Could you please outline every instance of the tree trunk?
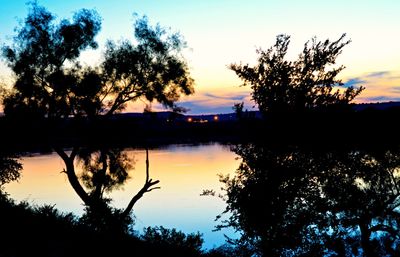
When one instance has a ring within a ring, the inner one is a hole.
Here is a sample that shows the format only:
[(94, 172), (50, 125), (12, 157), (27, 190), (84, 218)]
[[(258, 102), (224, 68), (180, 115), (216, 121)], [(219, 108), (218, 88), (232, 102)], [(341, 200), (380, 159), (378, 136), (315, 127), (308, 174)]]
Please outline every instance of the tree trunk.
[(366, 257), (375, 257), (374, 251), (373, 250), (371, 246), (370, 240), (371, 232), (368, 226), (369, 222), (364, 221), (366, 220), (361, 219), (359, 225), (361, 233), (361, 244), (363, 251), (363, 255)]
[(56, 148), (54, 149), (63, 160), (66, 166), (66, 170), (65, 171), (67, 175), (69, 181), (74, 190), (85, 204), (86, 205), (90, 205), (91, 203), (91, 198), (83, 188), (79, 181), (77, 176), (76, 175), (74, 167), (74, 162), (76, 155), (77, 150), (75, 147), (69, 157), (63, 150)]
[(99, 173), (100, 178), (97, 185), (96, 184), (95, 189), (91, 194), (91, 198), (97, 199), (101, 199), (102, 197), (102, 192), (108, 167), (107, 161), (107, 157), (106, 150), (102, 149), (101, 148), (100, 153), (101, 157), (100, 158), (102, 165), (102, 166), (101, 170), (98, 171)]

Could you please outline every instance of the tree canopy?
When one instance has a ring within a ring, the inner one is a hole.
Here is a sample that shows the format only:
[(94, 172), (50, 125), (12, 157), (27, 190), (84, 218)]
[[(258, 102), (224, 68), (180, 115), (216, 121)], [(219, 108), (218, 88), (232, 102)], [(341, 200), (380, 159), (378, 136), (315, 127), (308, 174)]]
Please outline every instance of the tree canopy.
[(193, 80), (189, 75), (188, 67), (182, 56), (182, 50), (187, 46), (179, 33), (168, 33), (168, 31), (158, 25), (154, 28), (148, 25), (147, 17), (143, 17), (135, 22), (135, 38), (139, 44), (135, 45), (128, 41), (124, 41), (119, 44), (109, 41), (106, 48), (105, 55), (105, 59), (101, 67), (104, 75), (106, 92), (113, 97), (108, 101), (107, 105), (109, 113), (124, 107), (125, 103), (143, 97), (151, 102), (155, 100), (167, 107), (180, 110), (174, 103), (178, 100), (181, 95), (189, 95), (194, 93), (193, 84)]
[(74, 98), (79, 87), (78, 66), (77, 59), (82, 51), (88, 48), (97, 48), (95, 37), (101, 29), (101, 19), (95, 11), (83, 9), (76, 13), (71, 21), (64, 19), (55, 25), (55, 16), (41, 6), (32, 3), (28, 14), (21, 27), (16, 28), (17, 34), (14, 38), (14, 44), (3, 47), (3, 56), (14, 73), (16, 80), (11, 91), (3, 97), (4, 110), (7, 115), (40, 116), (60, 117), (70, 115), (72, 111)]
[(16, 29), (17, 34), (14, 38), (14, 44), (3, 47), (3, 56), (14, 73), (16, 80), (11, 91), (5, 94), (3, 102), (6, 115), (44, 117), (61, 117), (92, 116), (106, 114), (110, 115), (125, 108), (128, 102), (141, 99), (151, 102), (156, 100), (166, 107), (178, 109), (175, 103), (181, 95), (188, 95), (193, 93), (193, 80), (190, 76), (187, 65), (181, 53), (186, 44), (179, 33), (172, 33), (158, 25), (154, 27), (150, 26), (146, 17), (139, 18), (134, 22), (136, 44), (127, 40), (117, 43), (111, 41), (107, 43), (102, 62), (99, 67), (83, 67), (80, 63), (78, 58), (83, 50), (98, 47), (95, 37), (101, 29), (101, 18), (95, 11), (83, 9), (75, 13), (71, 21), (64, 19), (56, 24), (55, 16), (44, 8), (33, 2), (27, 17), (22, 25)]
[(351, 41), (345, 41), (345, 33), (338, 40), (334, 41), (326, 40), (322, 42), (314, 38), (310, 41), (305, 43), (303, 50), (296, 61), (288, 61), (286, 58), (290, 41), (290, 36), (282, 35), (277, 36), (275, 45), (266, 50), (260, 49), (257, 50), (258, 58), (258, 63), (254, 66), (247, 64), (231, 64), (230, 68), (244, 81), (244, 85), (250, 85), (252, 90), (252, 98), (258, 106), (260, 111), (264, 113), (279, 112), (300, 112), (312, 109), (326, 107), (334, 105), (341, 105), (350, 103), (355, 97), (361, 93), (363, 87), (358, 88), (348, 87), (344, 90), (337, 88), (345, 85), (336, 77), (344, 68), (344, 66), (334, 67), (337, 57), (342, 53), (342, 49)]

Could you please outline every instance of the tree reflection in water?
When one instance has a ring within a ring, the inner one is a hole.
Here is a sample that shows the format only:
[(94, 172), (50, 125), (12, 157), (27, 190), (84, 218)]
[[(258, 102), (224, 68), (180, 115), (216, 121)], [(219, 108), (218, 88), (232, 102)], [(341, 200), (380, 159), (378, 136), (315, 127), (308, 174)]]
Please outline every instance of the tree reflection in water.
[(0, 194), (2, 193), (3, 187), (4, 185), (8, 183), (19, 179), (20, 177), (20, 171), (22, 170), (22, 166), (20, 163), (18, 159), (18, 155), (14, 153), (10, 153), (1, 149), (0, 150)]
[(95, 230), (116, 234), (120, 233), (124, 234), (128, 233), (133, 223), (131, 216), (132, 209), (138, 200), (142, 198), (144, 194), (160, 187), (154, 186), (159, 183), (159, 179), (154, 181), (150, 178), (149, 169), (149, 155), (146, 148), (146, 178), (142, 187), (130, 200), (125, 209), (119, 209), (115, 208), (110, 205), (111, 200), (104, 195), (124, 185), (129, 178), (128, 170), (132, 168), (133, 162), (124, 151), (120, 149), (102, 146), (104, 147), (75, 147), (72, 151), (69, 156), (62, 150), (56, 150), (66, 163), (65, 171), (71, 185), (85, 205), (85, 213), (81, 219), (85, 224), (90, 226)]
[(226, 212), (232, 215), (223, 221), (218, 227), (231, 226), (242, 232), (242, 238), (234, 242), (249, 249), (259, 256), (384, 256), (399, 255), (400, 245), (399, 237), (400, 173), (400, 150), (376, 149), (372, 150), (362, 149), (314, 149), (296, 146), (275, 147), (253, 144), (241, 144), (233, 147), (233, 151), (239, 155), (242, 161), (233, 177), (221, 177), (224, 187), (227, 205)]

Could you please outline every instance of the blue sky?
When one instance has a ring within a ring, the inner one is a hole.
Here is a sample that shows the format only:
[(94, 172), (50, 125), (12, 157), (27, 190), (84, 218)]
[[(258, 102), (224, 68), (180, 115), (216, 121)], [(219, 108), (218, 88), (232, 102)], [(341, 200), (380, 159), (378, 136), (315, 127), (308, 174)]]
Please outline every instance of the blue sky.
[[(95, 8), (103, 19), (102, 30), (97, 38), (100, 48), (96, 51), (87, 51), (82, 56), (82, 60), (89, 65), (97, 64), (100, 60), (102, 48), (106, 39), (118, 40), (125, 38), (132, 39), (133, 12), (148, 16), (151, 23), (158, 23), (182, 34), (188, 43), (189, 49), (184, 53), (196, 83), (196, 95), (182, 99), (182, 105), (190, 108), (193, 113), (229, 112), (234, 102), (244, 101), (250, 110), (253, 104), (249, 100), (250, 88), (240, 87), (241, 81), (226, 66), (235, 62), (253, 63), (256, 58), (255, 49), (258, 47), (267, 48), (274, 43), (276, 35), (284, 33), (291, 35), (289, 58), (295, 58), (302, 48), (305, 42), (314, 36), (321, 40), (328, 38), (336, 39), (344, 32), (353, 43), (345, 47), (343, 53), (338, 59), (338, 63), (347, 66), (340, 76), (348, 84), (362, 85), (367, 88), (357, 100), (361, 102), (375, 101), (381, 99), (400, 100), (400, 14), (400, 1), (380, 0), (371, 1), (367, 0), (307, 1), (282, 0), (278, 1), (258, 0), (241, 1), (235, 0), (200, 0), (196, 1), (170, 0), (72, 0), (66, 1), (42, 0), (38, 2), (60, 18), (70, 18), (73, 12), (81, 8)], [(0, 42), (5, 43), (13, 34), (13, 29), (17, 24), (17, 17), (22, 20), (27, 14), (26, 0), (1, 0), (0, 33)], [(0, 68), (1, 81), (8, 83), (9, 74), (3, 64)], [(140, 104), (130, 106), (130, 110), (140, 111), (144, 107)]]

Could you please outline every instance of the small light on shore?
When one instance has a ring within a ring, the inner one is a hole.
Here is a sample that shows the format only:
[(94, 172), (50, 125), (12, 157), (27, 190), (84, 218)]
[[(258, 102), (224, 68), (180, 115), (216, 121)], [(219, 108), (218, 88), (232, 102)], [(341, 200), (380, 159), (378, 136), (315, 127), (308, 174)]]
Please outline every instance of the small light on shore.
[(187, 120), (188, 122), (192, 122), (192, 118), (190, 116)]
[(216, 115), (213, 117), (214, 121), (218, 121), (219, 119), (220, 118)]

